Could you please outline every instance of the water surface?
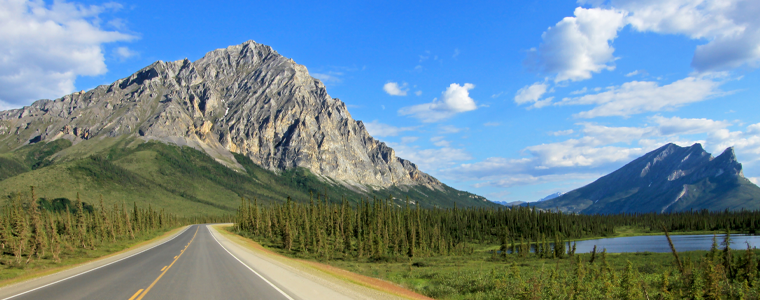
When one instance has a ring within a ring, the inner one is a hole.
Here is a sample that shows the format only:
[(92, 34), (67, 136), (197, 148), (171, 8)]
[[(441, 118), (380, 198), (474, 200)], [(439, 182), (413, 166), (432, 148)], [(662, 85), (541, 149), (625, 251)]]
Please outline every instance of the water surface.
[[(607, 238), (591, 240), (577, 241), (576, 248), (576, 253), (587, 253), (592, 251), (595, 244), (597, 247), (597, 251), (602, 251), (605, 247), (608, 253), (643, 252), (671, 252), (667, 239), (663, 234), (657, 236), (643, 236), (627, 237)], [(709, 250), (713, 242), (713, 235), (671, 235), (671, 238), (677, 251)], [(751, 247), (760, 247), (760, 235), (751, 235), (731, 234), (731, 247), (734, 249), (746, 249), (748, 242)], [(718, 245), (719, 249), (723, 249), (722, 243), (725, 235), (717, 235)]]

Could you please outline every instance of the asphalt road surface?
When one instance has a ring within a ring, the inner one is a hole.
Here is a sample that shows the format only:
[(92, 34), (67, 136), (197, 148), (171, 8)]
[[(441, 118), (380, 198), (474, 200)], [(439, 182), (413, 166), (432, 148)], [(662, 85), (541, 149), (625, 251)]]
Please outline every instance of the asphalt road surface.
[(244, 264), (224, 248), (220, 244), (212, 235), (209, 228), (204, 225), (193, 225), (173, 239), (141, 253), (102, 267), (6, 299), (98, 299), (159, 300), (178, 299), (292, 299), (282, 288), (276, 286)]

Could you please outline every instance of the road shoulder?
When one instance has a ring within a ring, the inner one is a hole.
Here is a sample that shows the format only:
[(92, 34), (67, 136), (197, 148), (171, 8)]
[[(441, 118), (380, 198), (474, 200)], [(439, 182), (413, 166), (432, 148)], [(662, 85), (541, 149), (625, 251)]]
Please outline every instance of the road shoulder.
[(268, 278), (280, 287), (286, 287), (290, 296), (300, 299), (328, 299), (332, 300), (343, 299), (431, 299), (386, 281), (357, 274), (321, 263), (297, 259), (289, 258), (264, 248), (257, 243), (230, 232), (221, 227), (229, 225), (212, 225), (212, 233), (225, 248), (249, 266), (263, 269), (258, 273), (265, 273)]
[(11, 279), (0, 284), (0, 299), (4, 299), (24, 292), (57, 282), (79, 274), (93, 270), (140, 253), (166, 242), (182, 234), (190, 226), (186, 226), (174, 229), (162, 235), (151, 240), (145, 241), (126, 249), (98, 258), (85, 262), (73, 265), (47, 270), (40, 271), (39, 273), (33, 273), (20, 278)]

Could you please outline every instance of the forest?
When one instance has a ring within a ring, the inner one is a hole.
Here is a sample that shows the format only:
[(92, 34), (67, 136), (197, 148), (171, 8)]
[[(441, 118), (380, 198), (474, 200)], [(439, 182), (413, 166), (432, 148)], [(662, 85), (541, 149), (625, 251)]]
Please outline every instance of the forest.
[(171, 229), (188, 224), (224, 221), (229, 220), (230, 216), (218, 216), (186, 218), (161, 210), (154, 209), (149, 205), (146, 209), (133, 204), (129, 209), (126, 204), (106, 206), (100, 196), (99, 205), (94, 206), (81, 200), (78, 194), (74, 202), (66, 198), (57, 198), (52, 200), (37, 198), (34, 187), (30, 187), (30, 198), (24, 199), (20, 193), (14, 193), (9, 199), (0, 212), (0, 281), (13, 278), (33, 272), (81, 262), (124, 249), (139, 242), (151, 239)]
[[(384, 278), (431, 297), (447, 299), (757, 299), (759, 287), (757, 249), (730, 249), (731, 233), (754, 233), (760, 214), (754, 211), (724, 212), (699, 211), (659, 214), (584, 215), (545, 211), (527, 207), (497, 208), (422, 208), (408, 200), (405, 206), (395, 204), (391, 195), (386, 199), (366, 199), (353, 206), (346, 199), (331, 201), (327, 195), (318, 194), (308, 203), (299, 203), (289, 200), (285, 204), (261, 205), (255, 200), (242, 199), (232, 230), (287, 256), (320, 261), (370, 276)], [(672, 253), (641, 253), (609, 254), (603, 249), (596, 249), (591, 253), (576, 253), (573, 240), (595, 237), (614, 236), (616, 228), (635, 227), (651, 232), (725, 232), (720, 244), (716, 237), (711, 251), (678, 252), (671, 244)]]

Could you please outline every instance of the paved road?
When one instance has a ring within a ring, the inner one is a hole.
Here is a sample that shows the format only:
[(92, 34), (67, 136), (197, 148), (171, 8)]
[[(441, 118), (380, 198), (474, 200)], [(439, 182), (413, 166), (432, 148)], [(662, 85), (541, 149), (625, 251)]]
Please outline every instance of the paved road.
[(212, 235), (208, 227), (204, 225), (194, 225), (170, 241), (136, 255), (95, 270), (7, 299), (99, 299), (159, 300), (178, 299), (291, 299), (284, 291), (285, 287), (276, 287), (255, 273), (225, 250)]

